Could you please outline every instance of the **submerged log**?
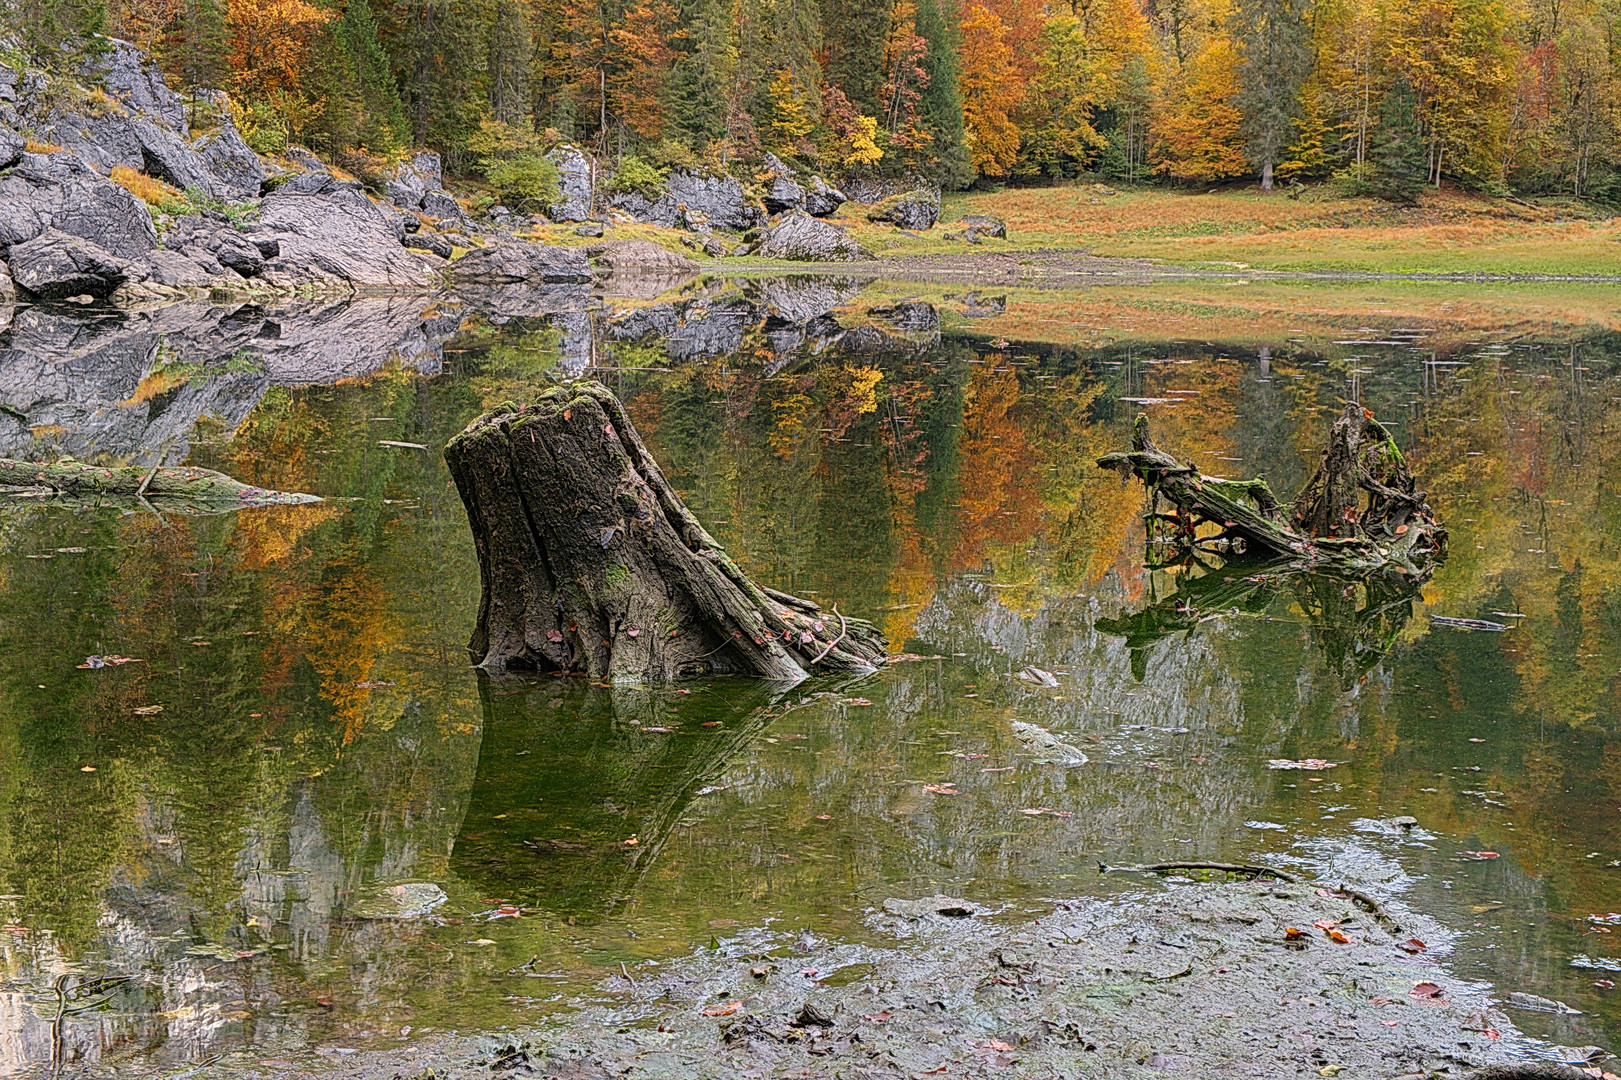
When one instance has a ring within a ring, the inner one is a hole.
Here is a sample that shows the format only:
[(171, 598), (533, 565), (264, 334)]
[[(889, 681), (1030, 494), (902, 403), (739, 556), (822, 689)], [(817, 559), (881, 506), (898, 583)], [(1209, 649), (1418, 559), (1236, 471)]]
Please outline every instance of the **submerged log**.
[(0, 487), (38, 488), (74, 497), (123, 497), (178, 501), (197, 506), (216, 505), (256, 506), (301, 504), (321, 501), (318, 496), (274, 491), (245, 484), (214, 470), (186, 466), (120, 467), (93, 466), (68, 459), (46, 464), (0, 458)]
[(504, 405), (480, 417), (446, 446), (445, 457), (468, 512), (480, 564), (483, 595), (469, 648), (476, 665), (495, 672), (511, 666), (584, 673), (598, 679), (634, 681), (728, 672), (796, 682), (811, 672), (870, 672), (886, 658), (885, 641), (873, 624), (761, 586), (744, 574), (695, 518), (665, 479), (616, 396), (598, 383), (555, 388), (529, 406)]
[[(1125, 481), (1135, 474), (1149, 488), (1151, 503), (1146, 519), (1151, 540), (1166, 542), (1183, 552), (1235, 552), (1258, 556), (1279, 555), (1293, 558), (1296, 568), (1326, 568), (1358, 574), (1388, 571), (1417, 581), (1427, 577), (1445, 556), (1447, 533), (1425, 500), (1388, 430), (1360, 405), (1352, 402), (1335, 422), (1317, 470), (1288, 508), (1280, 504), (1263, 479), (1236, 481), (1202, 475), (1194, 464), (1180, 462), (1153, 444), (1145, 415), (1136, 416), (1132, 451), (1107, 454), (1098, 460), (1099, 467), (1117, 470)], [(1162, 512), (1161, 498), (1170, 505)]]

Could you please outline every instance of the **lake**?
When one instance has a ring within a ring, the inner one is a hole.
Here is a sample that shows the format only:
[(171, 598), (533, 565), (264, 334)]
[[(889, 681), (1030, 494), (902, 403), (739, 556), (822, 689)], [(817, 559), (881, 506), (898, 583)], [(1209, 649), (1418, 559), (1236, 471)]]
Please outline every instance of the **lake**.
[[(1456, 934), (1428, 947), (1462, 975), (1564, 1002), (1577, 1013), (1514, 1012), (1525, 1031), (1572, 1046), (1614, 1041), (1621, 1021), (1621, 708), (1621, 319), (1611, 291), (1548, 287), (1142, 281), (1048, 290), (806, 277), (547, 290), (251, 307), (15, 308), (0, 335), (0, 456), (199, 464), (327, 501), (208, 517), (0, 493), (0, 951), (0, 1076), (133, 1060), (146, 1067), (396, 1044), (427, 1032), (516, 1026), (581, 1000), (610, 999), (622, 969), (677, 956), (762, 923), (856, 941), (884, 899), (946, 893), (1016, 913), (1045, 911), (1043, 898), (1152, 889), (1154, 880), (1098, 867), (1210, 859), (1288, 867), (1430, 911)], [(484, 408), (578, 376), (598, 378), (620, 395), (675, 488), (737, 561), (760, 582), (875, 620), (903, 659), (866, 678), (814, 678), (794, 687), (718, 678), (639, 688), (537, 674), (488, 678), (467, 663), (480, 583), (471, 536), (440, 450)], [(1448, 561), (1413, 595), (1230, 566), (1145, 568), (1144, 492), (1095, 466), (1146, 412), (1160, 444), (1213, 476), (1256, 476), (1292, 495), (1345, 400), (1358, 400), (1389, 426), (1451, 534)], [(1039, 764), (1014, 735), (1013, 721), (1045, 727), (1086, 752), (1086, 765)], [(1030, 665), (1055, 674), (1056, 688), (1018, 677)]]

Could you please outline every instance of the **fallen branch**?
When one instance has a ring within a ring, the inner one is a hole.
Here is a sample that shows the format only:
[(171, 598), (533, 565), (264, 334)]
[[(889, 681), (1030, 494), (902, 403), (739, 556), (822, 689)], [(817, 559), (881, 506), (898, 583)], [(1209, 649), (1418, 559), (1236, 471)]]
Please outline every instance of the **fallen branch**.
[(1400, 924), (1377, 899), (1365, 893), (1343, 884), (1337, 890), (1374, 915), (1377, 920), (1395, 933), (1403, 932)]
[(0, 458), (0, 487), (40, 488), (75, 497), (108, 496), (182, 501), (195, 504), (234, 504), (243, 506), (288, 505), (322, 501), (317, 496), (279, 492), (241, 483), (226, 475), (212, 470), (186, 466), (141, 468), (135, 466), (113, 467), (94, 466), (68, 459), (46, 464)]
[(1168, 862), (1135, 866), (1110, 866), (1100, 863), (1099, 868), (1100, 873), (1119, 872), (1146, 872), (1159, 873), (1183, 870), (1198, 870), (1219, 871), (1256, 877), (1268, 876), (1287, 883), (1299, 884), (1302, 880), (1295, 875), (1266, 866), (1209, 862)]

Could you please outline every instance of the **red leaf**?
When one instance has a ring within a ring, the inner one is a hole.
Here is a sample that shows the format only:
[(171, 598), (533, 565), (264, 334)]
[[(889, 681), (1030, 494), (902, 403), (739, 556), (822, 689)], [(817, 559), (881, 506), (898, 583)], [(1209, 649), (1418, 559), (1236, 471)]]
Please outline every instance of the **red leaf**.
[(1413, 987), (1409, 992), (1409, 996), (1418, 999), (1435, 999), (1442, 996), (1443, 990), (1440, 986), (1432, 982), (1421, 982)]
[(711, 1006), (703, 1010), (703, 1015), (707, 1017), (717, 1017), (733, 1015), (742, 1009), (743, 1005), (742, 1001), (734, 1001), (721, 1005)]
[(885, 1009), (871, 1014), (866, 1014), (861, 1017), (864, 1021), (876, 1024), (880, 1024), (892, 1019), (893, 1014), (889, 1010)]
[(1313, 923), (1314, 927), (1326, 932), (1335, 928), (1340, 924), (1340, 920), (1318, 920)]
[(1425, 950), (1427, 946), (1421, 939), (1413, 938), (1401, 943), (1397, 946), (1403, 951), (1415, 955)]

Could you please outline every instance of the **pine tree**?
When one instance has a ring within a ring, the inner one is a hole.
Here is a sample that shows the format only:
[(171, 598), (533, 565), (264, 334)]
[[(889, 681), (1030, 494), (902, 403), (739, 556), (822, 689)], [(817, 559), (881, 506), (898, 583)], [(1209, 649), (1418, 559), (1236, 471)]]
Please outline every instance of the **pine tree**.
[(102, 51), (106, 44), (98, 36), (106, 26), (107, 11), (103, 0), (12, 0), (0, 8), (0, 33), (14, 26), (21, 31), (22, 44), (36, 64), (64, 71), (75, 69), (85, 57)]
[(161, 60), (165, 67), (179, 75), (184, 86), (190, 88), (220, 88), (226, 85), (230, 69), (227, 58), (226, 33), (226, 11), (220, 0), (183, 0), (174, 29), (167, 41)]
[(403, 142), (407, 130), (398, 87), (393, 75), (389, 58), (380, 41), (378, 23), (368, 0), (348, 0), (344, 15), (337, 23), (336, 33), (341, 42), (349, 68), (353, 99), (358, 107), (357, 141), (373, 151), (390, 153)]
[(927, 53), (922, 64), (929, 77), (920, 106), (923, 127), (931, 136), (932, 165), (927, 171), (932, 178), (948, 189), (964, 188), (974, 180), (974, 171), (965, 141), (958, 52), (960, 37), (951, 0), (917, 0), (916, 30), (927, 42)]
[(1428, 171), (1425, 146), (1417, 122), (1417, 97), (1410, 83), (1404, 78), (1398, 80), (1384, 95), (1380, 103), (1377, 127), (1373, 137), (1370, 157), (1373, 165), (1372, 189), (1375, 194), (1390, 201), (1411, 204), (1425, 185)]
[(827, 0), (822, 9), (827, 59), (827, 76), (862, 114), (882, 116), (881, 92), (885, 83), (885, 50), (891, 30), (891, 0)]
[(691, 0), (682, 11), (682, 22), (686, 29), (667, 92), (670, 105), (671, 125), (675, 134), (689, 145), (701, 149), (724, 138), (729, 128), (732, 89), (737, 65), (737, 51), (733, 41), (730, 14), (732, 5), (726, 0)]
[(1238, 0), (1233, 17), (1236, 43), (1241, 57), (1239, 91), (1235, 102), (1241, 111), (1246, 157), (1260, 170), (1262, 190), (1272, 190), (1274, 170), (1293, 138), (1295, 120), (1300, 114), (1300, 90), (1311, 70), (1310, 32), (1304, 17), (1302, 0)]
[(495, 6), (494, 19), (490, 28), (487, 69), (490, 86), (490, 106), (495, 119), (511, 126), (521, 123), (526, 119), (528, 108), (527, 81), (533, 55), (533, 40), (524, 4), (510, 0), (498, 0)]

